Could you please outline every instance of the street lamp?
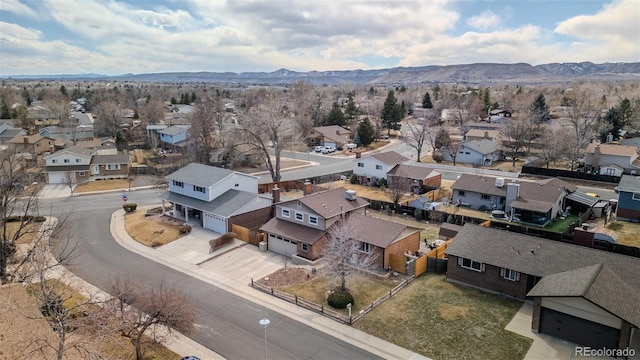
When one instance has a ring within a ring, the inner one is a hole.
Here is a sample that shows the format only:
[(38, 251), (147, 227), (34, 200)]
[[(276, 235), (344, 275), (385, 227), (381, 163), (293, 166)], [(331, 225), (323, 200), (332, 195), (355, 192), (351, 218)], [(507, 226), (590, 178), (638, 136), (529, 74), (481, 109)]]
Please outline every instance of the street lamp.
[(266, 318), (264, 318), (260, 320), (259, 323), (264, 329), (265, 350), (265, 360), (267, 360), (267, 328), (270, 323), (270, 320)]

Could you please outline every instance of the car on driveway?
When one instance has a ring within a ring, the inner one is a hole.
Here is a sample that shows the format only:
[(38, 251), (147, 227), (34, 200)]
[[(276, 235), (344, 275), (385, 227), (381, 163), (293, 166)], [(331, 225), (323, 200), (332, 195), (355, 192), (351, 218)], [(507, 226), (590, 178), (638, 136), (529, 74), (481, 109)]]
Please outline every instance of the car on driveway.
[(336, 151), (336, 148), (332, 146), (324, 146), (321, 152), (324, 154), (328, 154), (332, 153)]
[(324, 148), (324, 146), (316, 146), (315, 148), (315, 152), (322, 152)]

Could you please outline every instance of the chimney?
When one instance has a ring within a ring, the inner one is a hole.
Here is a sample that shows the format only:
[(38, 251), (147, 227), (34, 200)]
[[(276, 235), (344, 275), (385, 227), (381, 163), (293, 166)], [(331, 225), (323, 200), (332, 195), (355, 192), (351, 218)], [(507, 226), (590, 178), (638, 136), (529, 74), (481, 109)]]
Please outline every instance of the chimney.
[(489, 134), (488, 131), (485, 130), (484, 133), (484, 138), (487, 139), (489, 138)]
[(360, 159), (361, 157), (361, 151), (358, 151), (354, 154), (356, 155), (356, 159)]
[(592, 163), (591, 166), (597, 169), (599, 166), (599, 160), (601, 152), (600, 151), (600, 146), (601, 145), (597, 144), (594, 150)]
[(506, 204), (505, 211), (510, 212), (512, 211), (512, 208), (509, 206), (512, 201), (516, 200), (519, 196), (519, 184), (515, 183), (516, 182), (512, 182), (507, 184), (506, 200)]
[(23, 138), (23, 142), (24, 144), (28, 144), (29, 141), (28, 136), (24, 136)]
[(280, 189), (276, 183), (271, 192), (272, 192), (273, 203), (277, 203), (280, 202), (281, 198), (280, 197)]
[(306, 180), (303, 184), (303, 193), (305, 196), (309, 195), (313, 193), (313, 185), (310, 181)]

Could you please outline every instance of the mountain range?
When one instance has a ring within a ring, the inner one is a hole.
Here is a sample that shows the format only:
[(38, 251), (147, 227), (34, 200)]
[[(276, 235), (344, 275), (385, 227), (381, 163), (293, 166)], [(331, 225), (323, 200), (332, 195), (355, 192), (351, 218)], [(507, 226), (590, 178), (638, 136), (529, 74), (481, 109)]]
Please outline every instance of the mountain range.
[(640, 80), (640, 62), (628, 63), (611, 63), (595, 64), (591, 62), (581, 62), (579, 63), (552, 63), (533, 66), (525, 63), (508, 64), (490, 63), (482, 63), (440, 66), (400, 67), (386, 69), (364, 70), (321, 71), (299, 72), (285, 69), (281, 69), (271, 72), (175, 72), (136, 74), (127, 74), (111, 76), (95, 74), (63, 75), (36, 75), (3, 77), (17, 79), (40, 79), (95, 80), (174, 83), (182, 82), (233, 83), (237, 84), (286, 85), (300, 80), (316, 85), (337, 85), (341, 84), (380, 85), (388, 84), (399, 85), (404, 84), (409, 85), (439, 83), (485, 84), (490, 83), (512, 83), (527, 84), (569, 82), (577, 79), (594, 80)]

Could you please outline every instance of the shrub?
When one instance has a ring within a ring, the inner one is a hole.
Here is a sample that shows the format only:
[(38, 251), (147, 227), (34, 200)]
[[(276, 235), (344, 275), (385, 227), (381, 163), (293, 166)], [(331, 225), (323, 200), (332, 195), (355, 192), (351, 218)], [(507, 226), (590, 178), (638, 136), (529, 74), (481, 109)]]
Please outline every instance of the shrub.
[(440, 151), (434, 151), (432, 155), (433, 160), (439, 163), (443, 161), (443, 153)]
[(338, 309), (342, 309), (346, 308), (348, 303), (354, 304), (354, 300), (352, 295), (347, 291), (336, 290), (328, 296), (328, 304), (333, 307)]
[(387, 180), (383, 178), (384, 179), (380, 179), (378, 184), (381, 189), (386, 189), (388, 185)]
[(133, 203), (127, 203), (123, 205), (124, 210), (127, 212), (132, 212), (136, 210), (137, 208), (137, 204)]
[(350, 184), (356, 184), (357, 182), (357, 176), (354, 174), (351, 175), (349, 180)]
[(190, 233), (192, 231), (192, 227), (189, 225), (188, 225), (184, 224), (186, 225), (181, 225), (179, 228), (180, 233), (185, 234)]

